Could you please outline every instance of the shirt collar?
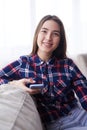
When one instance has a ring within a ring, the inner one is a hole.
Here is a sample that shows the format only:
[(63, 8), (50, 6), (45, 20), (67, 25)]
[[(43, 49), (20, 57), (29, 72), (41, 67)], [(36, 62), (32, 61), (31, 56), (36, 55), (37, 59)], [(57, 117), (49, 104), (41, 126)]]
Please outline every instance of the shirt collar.
[(45, 64), (49, 65), (53, 65), (56, 60), (56, 57), (51, 57), (47, 62), (43, 61), (37, 54), (35, 55), (33, 55), (32, 58), (33, 62), (36, 63), (37, 66), (39, 66), (45, 63)]

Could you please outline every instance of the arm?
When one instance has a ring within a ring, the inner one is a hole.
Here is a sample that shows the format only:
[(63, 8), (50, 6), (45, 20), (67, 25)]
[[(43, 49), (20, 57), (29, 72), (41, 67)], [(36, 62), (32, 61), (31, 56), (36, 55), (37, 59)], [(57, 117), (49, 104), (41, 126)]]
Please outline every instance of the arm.
[(16, 80), (20, 78), (20, 76), (18, 72), (20, 68), (21, 64), (21, 60), (16, 60), (18, 61), (15, 61), (12, 63), (8, 65), (1, 70), (0, 71), (0, 84), (4, 84), (10, 82), (8, 81)]
[(26, 62), (25, 57), (24, 59), (22, 58), (18, 60), (13, 62), (14, 63), (12, 63), (8, 65), (4, 68), (1, 70), (0, 71), (0, 85), (3, 84), (9, 83), (9, 84), (17, 86), (22, 88), (22, 90), (23, 88), (25, 92), (26, 91), (30, 94), (36, 94), (40, 92), (42, 90), (38, 89), (33, 89), (33, 90), (27, 87), (26, 88), (26, 84), (31, 83), (35, 83), (35, 81), (33, 79), (29, 78), (21, 77), (19, 71), (21, 67), (22, 63), (23, 65), (23, 59), (26, 64)]
[(72, 80), (72, 85), (75, 92), (78, 97), (81, 104), (84, 109), (87, 110), (87, 79), (85, 77), (74, 63), (72, 62), (70, 66), (69, 67), (70, 72)]

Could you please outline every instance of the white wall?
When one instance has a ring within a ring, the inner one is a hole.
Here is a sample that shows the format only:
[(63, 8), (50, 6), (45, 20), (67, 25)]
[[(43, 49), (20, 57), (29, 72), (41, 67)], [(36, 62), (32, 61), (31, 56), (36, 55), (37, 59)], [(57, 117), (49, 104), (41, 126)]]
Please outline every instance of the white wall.
[(87, 51), (87, 41), (86, 37), (87, 33), (87, 19), (86, 15), (87, 9), (87, 0), (50, 0), (52, 1), (48, 0), (37, 0), (37, 6), (36, 10), (37, 24), (38, 22), (41, 18), (43, 16), (47, 14), (55, 14), (60, 17), (64, 24), (66, 33), (67, 41), (67, 53), (71, 55), (75, 55), (81, 53), (86, 53)]
[(19, 58), (19, 56), (24, 54), (28, 54), (31, 48), (31, 42), (30, 44), (31, 36), (30, 30), (31, 26), (30, 9), (30, 1), (28, 0), (0, 0), (0, 67), (4, 65), (4, 63), (8, 63), (12, 61), (17, 58)]
[(87, 7), (86, 9), (87, 1), (85, 0), (0, 0), (0, 68), (4, 67), (3, 66), (16, 59), (19, 58), (20, 55), (24, 55), (30, 53), (32, 47), (32, 43), (33, 35), (35, 28), (40, 19), (45, 15), (50, 14), (54, 14), (60, 17), (64, 24), (66, 33), (68, 48), (67, 52), (68, 52), (69, 55), (75, 55), (79, 53), (86, 53), (87, 51), (87, 41), (86, 37), (87, 33), (87, 16), (86, 18)]
[(87, 41), (86, 37), (87, 33), (87, 19), (86, 15), (87, 9), (87, 1), (85, 0), (72, 0), (72, 8), (73, 6), (72, 11), (72, 24), (71, 28), (72, 28), (71, 34), (72, 38), (71, 36), (71, 42), (72, 42), (70, 47), (71, 53), (75, 54), (82, 53), (87, 53)]

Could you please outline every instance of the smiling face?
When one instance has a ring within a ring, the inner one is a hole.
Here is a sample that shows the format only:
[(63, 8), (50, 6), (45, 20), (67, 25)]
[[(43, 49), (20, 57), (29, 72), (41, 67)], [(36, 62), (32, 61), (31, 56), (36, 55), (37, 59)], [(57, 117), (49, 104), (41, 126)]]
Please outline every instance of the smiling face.
[(53, 51), (58, 47), (60, 40), (60, 27), (59, 26), (55, 21), (51, 20), (47, 20), (46, 23), (45, 21), (41, 28), (38, 34), (37, 40), (38, 50), (38, 54), (40, 55), (44, 54), (45, 56), (46, 54), (51, 56)]

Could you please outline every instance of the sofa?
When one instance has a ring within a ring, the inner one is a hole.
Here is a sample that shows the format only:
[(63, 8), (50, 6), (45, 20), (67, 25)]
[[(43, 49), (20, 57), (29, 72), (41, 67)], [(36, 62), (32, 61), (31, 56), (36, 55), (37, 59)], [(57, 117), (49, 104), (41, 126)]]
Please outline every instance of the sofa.
[(87, 54), (85, 52), (84, 54), (80, 54), (72, 55), (68, 55), (69, 59), (70, 57), (78, 67), (84, 76), (87, 78)]
[(13, 86), (9, 84), (4, 84), (0, 86), (0, 130), (41, 130), (43, 129), (39, 114), (38, 115), (38, 111), (37, 111), (35, 103), (32, 97), (26, 92), (20, 88), (19, 88), (15, 86)]
[(87, 54), (80, 54), (76, 56), (75, 60), (74, 60), (76, 64), (79, 68), (80, 70), (87, 79)]
[[(12, 86), (8, 84), (4, 85), (1, 85), (0, 88), (0, 130), (41, 130), (45, 129), (43, 128), (41, 120), (37, 110), (36, 107), (35, 103), (33, 99), (28, 93), (23, 91), (22, 89), (15, 86)], [(69, 57), (72, 58), (83, 74), (87, 77), (87, 54), (78, 54), (80, 55)]]

